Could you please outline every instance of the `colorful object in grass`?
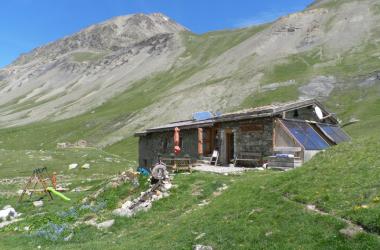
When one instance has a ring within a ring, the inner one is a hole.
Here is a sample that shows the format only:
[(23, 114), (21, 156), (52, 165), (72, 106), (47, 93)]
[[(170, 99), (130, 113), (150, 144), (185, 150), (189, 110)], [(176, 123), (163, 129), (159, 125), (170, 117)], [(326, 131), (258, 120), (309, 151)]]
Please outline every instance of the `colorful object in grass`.
[(52, 193), (57, 196), (66, 201), (69, 201), (72, 200), (61, 193), (57, 191), (53, 188), (52, 187), (48, 187), (46, 190)]
[(137, 170), (141, 175), (145, 176), (149, 176), (150, 175), (150, 171), (147, 169), (143, 167), (139, 167)]
[(174, 150), (175, 155), (179, 155), (181, 151), (181, 148), (178, 146), (176, 146), (175, 145)]
[(56, 176), (56, 172), (53, 172), (53, 174), (51, 178), (52, 184), (54, 189), (56, 189), (57, 180)]

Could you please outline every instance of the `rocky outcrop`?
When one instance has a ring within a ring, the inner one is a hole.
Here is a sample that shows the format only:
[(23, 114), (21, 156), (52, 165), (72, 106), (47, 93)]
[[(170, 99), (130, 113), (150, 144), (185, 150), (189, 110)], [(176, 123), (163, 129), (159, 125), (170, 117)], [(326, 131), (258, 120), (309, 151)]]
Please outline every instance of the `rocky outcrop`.
[(38, 48), (21, 56), (12, 64), (0, 71), (0, 126), (20, 125), (40, 120), (48, 117), (53, 120), (75, 116), (96, 107), (125, 90), (134, 82), (157, 72), (169, 69), (183, 50), (179, 35), (185, 28), (161, 14), (138, 14), (126, 16), (117, 17), (103, 23), (89, 27), (75, 34)]
[(334, 89), (334, 85), (336, 82), (336, 80), (334, 76), (318, 76), (314, 78), (308, 83), (308, 84), (301, 87), (299, 89), (301, 95), (300, 97), (301, 99), (318, 98), (324, 98), (329, 96), (333, 90)]

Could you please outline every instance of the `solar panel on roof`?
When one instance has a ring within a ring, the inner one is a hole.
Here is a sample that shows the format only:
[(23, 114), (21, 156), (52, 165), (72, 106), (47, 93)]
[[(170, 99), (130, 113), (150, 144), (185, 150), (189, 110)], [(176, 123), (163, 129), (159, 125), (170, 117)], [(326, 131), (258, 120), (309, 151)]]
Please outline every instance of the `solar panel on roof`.
[(207, 111), (205, 112), (197, 112), (193, 114), (193, 120), (198, 121), (206, 120), (212, 118), (213, 116), (213, 114), (211, 112)]
[(320, 128), (323, 133), (331, 140), (337, 144), (345, 141), (349, 141), (350, 139), (348, 135), (338, 126), (327, 124), (317, 124), (318, 128)]
[(329, 144), (325, 141), (323, 139), (308, 123), (304, 122), (300, 122), (287, 120), (283, 120), (283, 124), (287, 127), (291, 134), (302, 144), (306, 151), (307, 150), (321, 150), (325, 149), (329, 147)]
[(218, 111), (215, 113), (216, 118), (217, 117), (221, 117), (222, 115), (222, 113)]

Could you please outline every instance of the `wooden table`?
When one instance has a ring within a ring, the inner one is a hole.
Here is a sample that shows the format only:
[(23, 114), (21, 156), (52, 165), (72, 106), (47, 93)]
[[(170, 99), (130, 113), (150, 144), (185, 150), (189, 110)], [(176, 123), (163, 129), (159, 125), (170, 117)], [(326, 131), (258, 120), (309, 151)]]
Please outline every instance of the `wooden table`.
[(167, 165), (168, 170), (170, 170), (174, 172), (184, 171), (188, 171), (191, 172), (192, 166), (191, 158), (175, 158), (177, 157), (172, 158), (166, 157), (166, 158), (164, 157), (160, 159), (163, 162)]

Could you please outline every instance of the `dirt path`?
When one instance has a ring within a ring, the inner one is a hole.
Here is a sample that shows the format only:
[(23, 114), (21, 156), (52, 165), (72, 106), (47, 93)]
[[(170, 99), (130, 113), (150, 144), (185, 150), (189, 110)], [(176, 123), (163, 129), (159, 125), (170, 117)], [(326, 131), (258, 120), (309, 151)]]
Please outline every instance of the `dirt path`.
[(346, 227), (338, 231), (342, 234), (348, 237), (352, 238), (356, 236), (357, 234), (362, 233), (367, 233), (373, 235), (377, 237), (380, 237), (380, 235), (376, 233), (368, 231), (360, 225), (352, 221), (336, 215), (321, 210), (316, 207), (315, 205), (311, 204), (306, 204), (292, 200), (285, 196), (284, 195), (284, 199), (289, 202), (295, 203), (304, 207), (307, 211), (324, 216), (328, 216), (333, 217), (339, 221), (346, 223)]

